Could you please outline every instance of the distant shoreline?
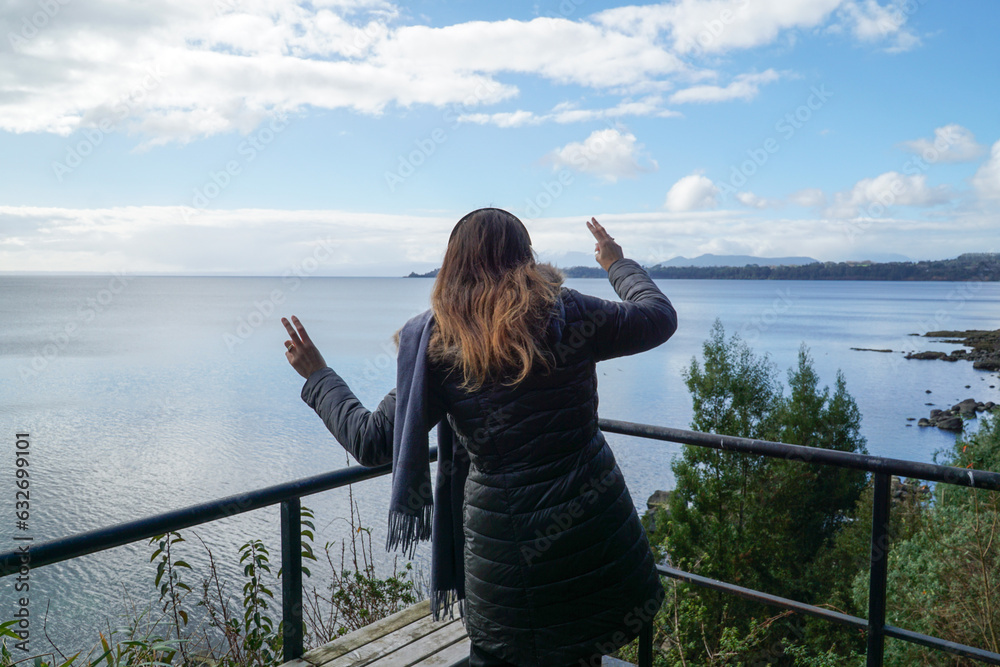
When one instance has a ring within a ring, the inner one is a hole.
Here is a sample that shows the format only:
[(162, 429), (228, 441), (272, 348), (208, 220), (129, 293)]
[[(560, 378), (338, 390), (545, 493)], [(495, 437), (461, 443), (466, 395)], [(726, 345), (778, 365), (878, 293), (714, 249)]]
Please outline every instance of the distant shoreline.
[[(979, 281), (1000, 282), (1000, 254), (971, 253), (947, 260), (907, 262), (818, 262), (800, 265), (762, 266), (754, 263), (743, 266), (685, 267), (668, 267), (657, 265), (645, 268), (653, 278), (664, 279), (748, 280), (905, 281)], [(561, 269), (567, 278), (604, 278), (607, 274), (602, 268), (577, 266)], [(436, 269), (422, 274), (414, 272), (406, 277), (419, 278), (436, 277)]]

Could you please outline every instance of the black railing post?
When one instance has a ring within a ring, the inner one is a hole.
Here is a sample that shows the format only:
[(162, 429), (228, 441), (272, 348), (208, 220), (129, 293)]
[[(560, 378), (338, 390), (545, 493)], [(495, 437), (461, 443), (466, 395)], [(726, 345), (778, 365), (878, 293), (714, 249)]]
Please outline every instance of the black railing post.
[(652, 652), (653, 630), (653, 619), (642, 625), (639, 636), (638, 655), (638, 667), (652, 667)]
[(283, 663), (300, 658), (303, 653), (302, 598), (302, 574), (301, 511), (300, 498), (296, 497), (281, 502), (282, 574), (282, 615), (281, 630), (283, 637)]
[(889, 510), (891, 483), (891, 476), (886, 473), (875, 473), (871, 541), (870, 580), (868, 614), (867, 667), (881, 667), (883, 663), (885, 636), (884, 628), (885, 624), (887, 577), (889, 538)]

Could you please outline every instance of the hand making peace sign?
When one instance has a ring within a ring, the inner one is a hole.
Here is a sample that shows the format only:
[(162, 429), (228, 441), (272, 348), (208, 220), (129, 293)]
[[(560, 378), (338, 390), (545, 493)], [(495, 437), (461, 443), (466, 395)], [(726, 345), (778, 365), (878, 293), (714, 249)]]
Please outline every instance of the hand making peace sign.
[(284, 316), (281, 320), (291, 339), (285, 341), (286, 351), (286, 357), (294, 369), (304, 378), (308, 379), (312, 373), (327, 366), (323, 357), (309, 337), (304, 327), (294, 314), (291, 319), (295, 325), (295, 329)]

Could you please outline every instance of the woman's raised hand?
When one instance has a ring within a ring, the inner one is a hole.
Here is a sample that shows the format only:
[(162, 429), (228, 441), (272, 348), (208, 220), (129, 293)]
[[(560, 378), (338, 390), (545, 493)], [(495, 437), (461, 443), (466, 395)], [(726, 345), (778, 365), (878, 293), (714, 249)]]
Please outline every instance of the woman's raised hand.
[(291, 339), (285, 341), (286, 357), (294, 369), (304, 378), (308, 379), (312, 373), (327, 366), (323, 357), (309, 337), (304, 327), (296, 316), (291, 317), (295, 327), (285, 318), (280, 319)]
[(596, 240), (595, 249), (595, 257), (598, 263), (607, 271), (615, 261), (624, 257), (622, 249), (599, 223), (592, 216), (591, 220), (586, 223), (588, 228), (594, 236)]

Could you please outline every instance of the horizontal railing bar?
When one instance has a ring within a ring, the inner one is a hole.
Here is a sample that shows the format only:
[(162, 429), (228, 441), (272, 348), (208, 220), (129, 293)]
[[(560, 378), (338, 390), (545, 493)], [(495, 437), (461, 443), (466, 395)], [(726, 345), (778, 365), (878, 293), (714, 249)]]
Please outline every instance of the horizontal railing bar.
[(607, 432), (731, 451), (867, 471), (992, 490), (1000, 490), (1000, 473), (923, 463), (834, 450), (732, 436), (704, 433), (673, 428), (613, 420), (599, 419), (598, 424), (603, 431)]
[[(121, 546), (162, 534), (202, 524), (276, 504), (286, 500), (314, 494), (391, 473), (391, 464), (374, 467), (354, 466), (238, 494), (140, 519), (39, 543), (23, 542), (29, 546), (30, 565), (32, 569)], [(17, 573), (21, 566), (21, 551), (0, 552), (0, 577)], [(436, 461), (437, 447), (430, 447), (430, 460)]]
[(886, 636), (918, 644), (975, 659), (991, 664), (1000, 665), (1000, 654), (986, 650), (945, 640), (915, 632), (892, 626), (886, 625), (883, 632)]
[(773, 595), (684, 571), (666, 565), (657, 565), (657, 569), (660, 574), (706, 588), (727, 592), (751, 600), (796, 611), (802, 613), (860, 629), (867, 630), (868, 626), (867, 620), (853, 616)]
[[(390, 463), (375, 467), (351, 467), (239, 494), (136, 520), (29, 546), (30, 568), (36, 568), (147, 539), (153, 536), (194, 526), (391, 473)], [(598, 425), (605, 432), (771, 457), (895, 475), (970, 487), (1000, 490), (1000, 473), (929, 464), (819, 448), (604, 419), (598, 419)], [(682, 581), (857, 628), (867, 630), (868, 622), (864, 619), (716, 580), (658, 564), (659, 573)], [(891, 626), (883, 626), (886, 636), (1000, 665), (1000, 654)], [(17, 573), (22, 565), (22, 552), (15, 550), (0, 554), (0, 577)], [(437, 460), (437, 447), (430, 447), (430, 461)]]

